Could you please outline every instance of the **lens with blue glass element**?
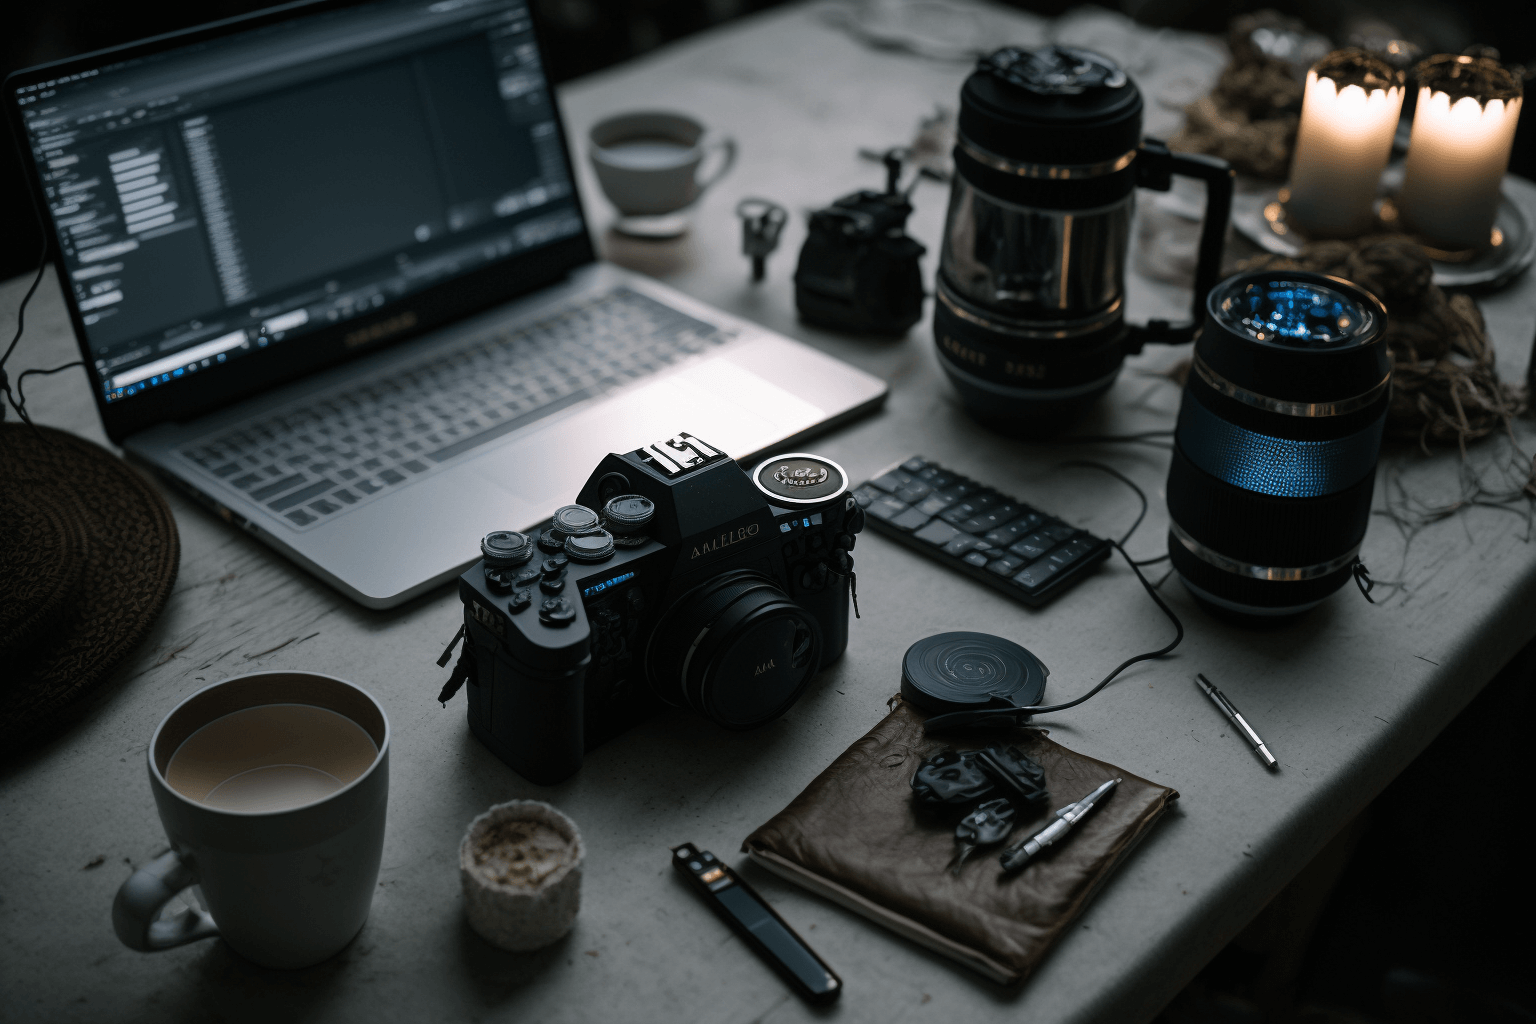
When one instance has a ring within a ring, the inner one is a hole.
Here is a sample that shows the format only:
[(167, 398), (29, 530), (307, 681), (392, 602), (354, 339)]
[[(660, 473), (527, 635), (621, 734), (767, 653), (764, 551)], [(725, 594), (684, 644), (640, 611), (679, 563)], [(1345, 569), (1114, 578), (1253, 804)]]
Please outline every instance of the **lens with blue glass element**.
[(1350, 282), (1308, 271), (1237, 274), (1212, 290), (1182, 400), (1167, 490), (1170, 519), (1169, 548), (1173, 565), (1192, 594), (1210, 609), (1246, 618), (1291, 616), (1316, 606), (1350, 578), (1368, 524), (1375, 472), (1390, 394), (1390, 361), (1383, 335), (1387, 313), (1378, 299)]

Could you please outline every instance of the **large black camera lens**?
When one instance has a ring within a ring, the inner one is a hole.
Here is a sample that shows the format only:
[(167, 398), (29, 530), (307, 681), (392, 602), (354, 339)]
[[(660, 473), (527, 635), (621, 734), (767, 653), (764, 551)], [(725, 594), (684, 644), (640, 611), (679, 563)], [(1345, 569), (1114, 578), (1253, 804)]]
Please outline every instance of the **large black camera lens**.
[(653, 633), (646, 659), (652, 685), (660, 698), (673, 705), (690, 707), (717, 724), (730, 729), (748, 729), (779, 718), (799, 697), (821, 661), (822, 633), (814, 617), (791, 599), (769, 578), (747, 570), (724, 573), (685, 595), (662, 616)]
[(1375, 297), (1344, 280), (1301, 271), (1237, 274), (1212, 290), (1183, 397), (1167, 489), (1171, 561), (1192, 594), (1209, 605), (1246, 616), (1296, 615), (1316, 605), (1350, 578), (1368, 523), (1376, 467), (1390, 395), (1390, 361), (1385, 342), (1386, 311)]

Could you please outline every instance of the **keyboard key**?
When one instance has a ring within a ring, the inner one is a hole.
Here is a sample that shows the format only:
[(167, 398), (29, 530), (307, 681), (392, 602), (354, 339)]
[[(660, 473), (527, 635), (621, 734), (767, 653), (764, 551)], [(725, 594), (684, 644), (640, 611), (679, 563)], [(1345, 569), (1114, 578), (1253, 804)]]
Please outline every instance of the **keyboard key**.
[(344, 488), (335, 492), (332, 496), (348, 505), (356, 503), (358, 500), (357, 496), (347, 489)]
[(985, 567), (989, 561), (987, 554), (977, 551), (972, 551), (964, 556), (964, 561), (972, 565), (979, 567)]
[(989, 542), (1005, 547), (1036, 529), (1043, 520), (1041, 514), (1029, 512), (1000, 527), (987, 532), (985, 536)]
[(900, 470), (893, 470), (869, 482), (873, 486), (887, 492), (894, 492), (910, 483), (913, 478), (911, 474)]
[(940, 491), (952, 486), (962, 479), (956, 475), (943, 470), (939, 467), (931, 465), (916, 474), (917, 478), (927, 484), (935, 490)]
[(912, 531), (922, 527), (929, 521), (930, 517), (924, 514), (919, 510), (910, 508), (905, 512), (889, 520), (891, 525), (903, 530)]
[(385, 488), (368, 478), (356, 481), (352, 486), (366, 495), (370, 495), (381, 491)]
[(1021, 507), (1012, 503), (1005, 503), (995, 506), (964, 522), (957, 524), (965, 532), (984, 535), (994, 529), (1005, 525), (1018, 515)]
[(951, 525), (938, 520), (934, 520), (912, 534), (918, 539), (936, 546), (944, 546), (958, 536), (962, 536), (959, 530)]
[(1055, 545), (1055, 541), (1040, 531), (1025, 537), (1009, 546), (1010, 552), (1031, 560), (1041, 557)]
[(1039, 587), (1050, 580), (1060, 570), (1060, 566), (1047, 558), (1035, 562), (1019, 572), (1013, 578), (1016, 583), (1029, 588)]
[(395, 484), (401, 482), (406, 479), (405, 475), (393, 469), (384, 469), (377, 475), (388, 484)]
[(310, 503), (308, 507), (323, 514), (329, 514), (340, 510), (342, 506), (329, 501), (325, 499), (320, 500)]
[(308, 513), (301, 509), (297, 509), (286, 513), (286, 518), (298, 525), (306, 525), (316, 521), (316, 517)]
[(902, 464), (901, 469), (906, 472), (912, 474), (916, 474), (922, 471), (928, 467), (929, 463), (921, 457), (915, 456)]
[(1041, 528), (1041, 532), (1055, 541), (1060, 542), (1073, 537), (1078, 531), (1074, 528), (1059, 521), (1052, 521)]
[(1091, 544), (1085, 540), (1077, 539), (1062, 545), (1048, 555), (1047, 559), (1063, 568), (1089, 552), (1092, 548)]
[(402, 463), (402, 467), (414, 473), (424, 472), (427, 468), (426, 465), (418, 460), (413, 460)]
[(282, 511), (305, 502), (335, 487), (334, 482), (327, 480), (321, 480), (317, 482), (286, 495), (274, 501), (267, 503), (267, 507), (275, 511)]
[(1026, 564), (1026, 560), (1012, 555), (1006, 555), (988, 563), (986, 567), (989, 571), (1000, 576), (1007, 577), (1013, 576), (1020, 568)]
[(952, 501), (963, 499), (986, 489), (981, 484), (961, 478), (957, 478), (956, 482), (940, 490), (940, 495)]
[(248, 489), (264, 479), (263, 475), (256, 473), (250, 473), (231, 481), (231, 485), (237, 488), (244, 490)]
[(984, 542), (971, 535), (960, 533), (942, 547), (945, 554), (958, 558)]
[(909, 506), (889, 495), (882, 495), (871, 503), (866, 510), (868, 514), (880, 520), (888, 522), (911, 510)]
[(263, 501), (271, 497), (290, 490), (304, 482), (307, 478), (302, 474), (293, 474), (259, 488), (251, 492), (251, 498), (257, 501)]
[(916, 505), (933, 492), (933, 488), (919, 480), (915, 479), (896, 491), (895, 496), (906, 503)]
[(937, 515), (955, 500), (938, 494), (932, 494), (916, 506), (926, 514)]
[(226, 478), (234, 473), (239, 471), (239, 467), (238, 463), (231, 462), (212, 470), (213, 474), (220, 478)]
[(940, 516), (945, 521), (957, 526), (1001, 502), (1002, 497), (994, 492), (983, 491), (970, 496), (946, 509)]

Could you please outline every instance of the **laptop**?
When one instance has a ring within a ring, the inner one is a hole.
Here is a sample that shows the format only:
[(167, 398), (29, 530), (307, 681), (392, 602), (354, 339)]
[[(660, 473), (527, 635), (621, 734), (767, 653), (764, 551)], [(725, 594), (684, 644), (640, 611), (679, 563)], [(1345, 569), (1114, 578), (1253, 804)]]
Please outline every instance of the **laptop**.
[(880, 405), (886, 384), (824, 354), (595, 258), (566, 140), (526, 0), (320, 0), (286, 6), (16, 73), (5, 80), (5, 102), (52, 239), (59, 278), (108, 437), (212, 509), (365, 606), (389, 608), (452, 578), (478, 557), (478, 539), (493, 529), (527, 529), (573, 498), (599, 459), (687, 431), (742, 460), (783, 448)]

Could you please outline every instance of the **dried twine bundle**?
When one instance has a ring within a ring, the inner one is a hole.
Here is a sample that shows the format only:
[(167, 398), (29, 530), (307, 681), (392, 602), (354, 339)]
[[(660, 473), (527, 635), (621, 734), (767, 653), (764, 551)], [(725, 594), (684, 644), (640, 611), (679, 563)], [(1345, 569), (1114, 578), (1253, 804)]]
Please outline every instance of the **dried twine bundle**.
[(1297, 130), (1304, 87), (1290, 64), (1259, 51), (1252, 43), (1253, 31), (1266, 27), (1305, 31), (1300, 24), (1266, 10), (1234, 19), (1228, 36), (1232, 59), (1221, 74), (1213, 91), (1185, 108), (1186, 123), (1168, 143), (1173, 150), (1204, 153), (1225, 159), (1240, 171), (1265, 179), (1283, 180), (1287, 175)]

